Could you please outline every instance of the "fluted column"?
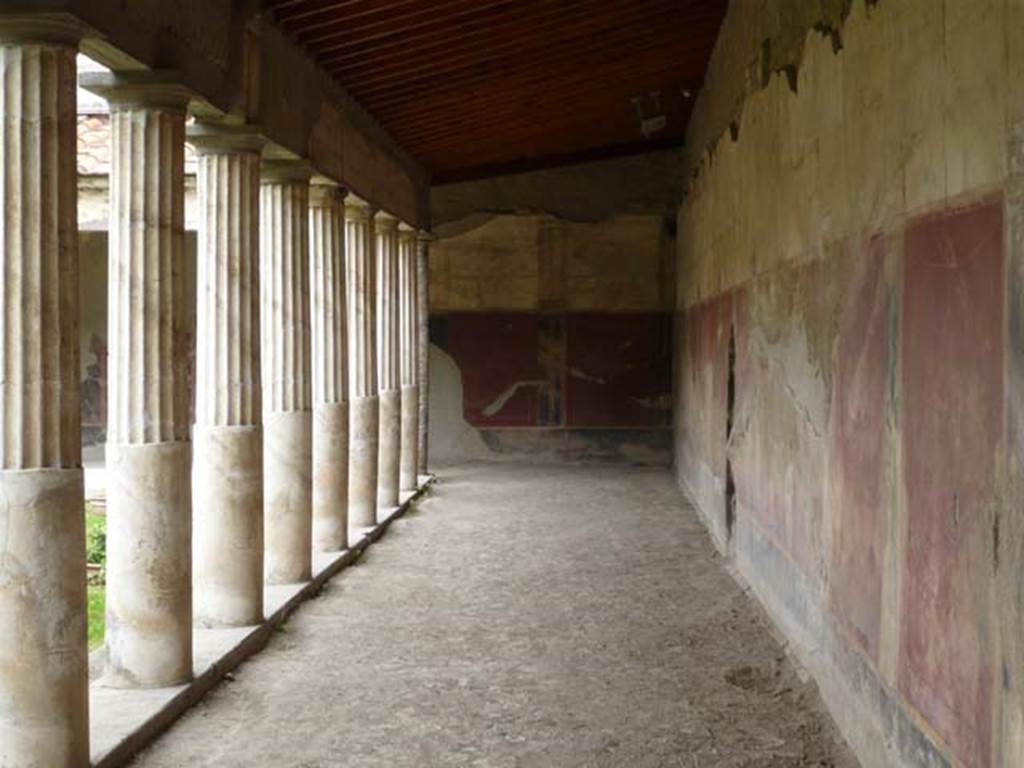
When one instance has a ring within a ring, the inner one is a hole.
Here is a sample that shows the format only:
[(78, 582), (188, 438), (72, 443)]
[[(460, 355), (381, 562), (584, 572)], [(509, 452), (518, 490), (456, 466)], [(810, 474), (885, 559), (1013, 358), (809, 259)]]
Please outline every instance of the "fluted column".
[(313, 441), (313, 549), (330, 553), (348, 547), (348, 392), (346, 351), (345, 226), (341, 190), (329, 180), (316, 178), (310, 189), (310, 261), (312, 313)]
[(398, 338), (399, 328), (397, 219), (381, 210), (375, 218), (376, 252), (377, 355), (379, 411), (378, 492), (378, 506), (388, 509), (399, 505), (399, 476), (401, 429), (401, 403)]
[(374, 234), (372, 212), (368, 204), (349, 194), (345, 199), (346, 248), (345, 252), (347, 297), (350, 424), (349, 461), (349, 522), (356, 527), (369, 527), (376, 523), (378, 471), (378, 430), (379, 404), (377, 392)]
[(75, 56), (80, 31), (69, 17), (53, 15), (11, 16), (0, 13), (0, 277), (0, 559), (0, 765), (83, 768), (89, 764), (88, 699), (83, 493), (79, 434), (76, 138)]
[(418, 429), (419, 407), (417, 363), (419, 336), (418, 332), (419, 320), (417, 308), (417, 233), (410, 227), (403, 223), (399, 225), (398, 240), (399, 262), (399, 339), (401, 402), (400, 489), (404, 491), (416, 490), (418, 471)]
[(82, 76), (81, 85), (107, 99), (110, 105), (111, 145), (108, 316), (109, 359), (107, 464), (108, 498), (106, 641), (108, 652), (107, 684), (126, 687), (155, 687), (179, 684), (192, 676), (191, 617), (191, 521), (190, 466), (184, 338), (184, 123), (189, 94), (162, 72), (133, 72), (124, 74), (92, 73)]
[(194, 495), (195, 621), (199, 626), (222, 627), (253, 625), (263, 619), (263, 436), (261, 410), (259, 302), (259, 243), (260, 153), (264, 141), (249, 128), (197, 123), (188, 129), (188, 140), (198, 155), (199, 220), (198, 225), (196, 359), (196, 404), (194, 432)]
[(428, 430), (429, 406), (429, 243), (432, 238), (427, 232), (420, 232), (417, 241), (416, 269), (417, 273), (417, 372), (418, 394), (418, 440), (417, 461), (419, 474), (424, 475), (428, 473)]
[(260, 217), (261, 236), (260, 253), (263, 412), (264, 426), (264, 524), (266, 581), (271, 584), (299, 583), (311, 578), (312, 494), (312, 413), (311, 409), (308, 214), (310, 169), (301, 161), (274, 160), (264, 163), (261, 184)]

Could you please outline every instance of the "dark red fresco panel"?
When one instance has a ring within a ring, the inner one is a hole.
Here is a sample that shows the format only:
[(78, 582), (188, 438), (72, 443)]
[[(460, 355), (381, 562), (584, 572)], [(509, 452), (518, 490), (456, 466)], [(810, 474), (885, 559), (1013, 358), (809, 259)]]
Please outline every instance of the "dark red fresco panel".
[(567, 317), (567, 345), (566, 402), (568, 427), (643, 427), (666, 426), (670, 423), (671, 374), (671, 316), (666, 314), (574, 314)]
[(447, 350), (461, 370), (464, 417), (469, 424), (479, 427), (535, 426), (537, 422), (539, 391), (544, 385), (545, 376), (538, 361), (538, 316), (530, 314), (494, 313), (450, 314), (447, 319)]

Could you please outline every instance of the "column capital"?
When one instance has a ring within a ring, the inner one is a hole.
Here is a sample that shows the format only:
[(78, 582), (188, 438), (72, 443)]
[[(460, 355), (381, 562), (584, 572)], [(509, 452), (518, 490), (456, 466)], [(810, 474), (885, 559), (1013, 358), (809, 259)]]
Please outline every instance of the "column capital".
[(398, 237), (402, 240), (409, 242), (415, 240), (417, 236), (417, 231), (415, 228), (403, 221), (399, 221), (398, 226)]
[(314, 173), (308, 161), (304, 159), (286, 159), (274, 158), (272, 159), (264, 159), (261, 165), (261, 183), (300, 182), (309, 182)]
[(309, 203), (310, 207), (327, 208), (340, 204), (347, 191), (341, 185), (330, 178), (316, 173), (310, 180), (310, 192)]
[(259, 127), (245, 124), (231, 124), (216, 122), (200, 121), (186, 127), (186, 142), (200, 155), (242, 154), (247, 153), (261, 154), (267, 140), (261, 135)]
[(375, 224), (378, 232), (385, 231), (393, 231), (397, 229), (399, 224), (399, 219), (395, 216), (383, 210), (378, 210), (374, 215)]
[(417, 230), (417, 240), (421, 243), (427, 243), (436, 241), (438, 239), (435, 234), (426, 230)]
[(35, 43), (42, 44), (77, 46), (84, 32), (84, 25), (72, 14), (56, 12), (0, 12), (0, 45)]
[(142, 107), (185, 113), (191, 101), (198, 98), (196, 94), (181, 83), (181, 77), (175, 70), (141, 70), (118, 72), (89, 72), (79, 75), (79, 86), (107, 100), (112, 111)]
[(375, 210), (370, 203), (350, 192), (344, 196), (344, 205), (347, 217), (353, 219), (368, 220), (373, 217)]

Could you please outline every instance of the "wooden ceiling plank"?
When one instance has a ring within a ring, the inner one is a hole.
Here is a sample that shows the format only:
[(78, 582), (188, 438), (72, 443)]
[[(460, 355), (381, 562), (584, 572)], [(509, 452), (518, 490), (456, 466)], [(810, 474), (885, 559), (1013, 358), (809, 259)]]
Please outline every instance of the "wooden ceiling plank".
[(379, 31), (361, 34), (357, 37), (340, 39), (335, 35), (331, 41), (321, 44), (312, 43), (307, 46), (313, 55), (320, 58), (337, 51), (348, 49), (355, 45), (366, 46), (368, 50), (374, 50), (371, 44), (389, 40), (397, 41), (418, 39), (424, 35), (451, 34), (458, 34), (460, 24), (496, 24), (502, 15), (508, 13), (514, 14), (530, 7), (526, 5), (516, 6), (517, 0), (481, 0), (467, 9), (443, 15), (427, 13), (426, 18), (409, 24), (393, 25)]
[[(334, 54), (323, 56), (320, 60), (326, 68), (337, 71), (360, 66), (378, 65), (397, 58), (407, 60), (441, 54), (442, 59), (452, 50), (474, 46), (482, 49), (513, 36), (537, 34), (537, 28), (547, 30), (570, 30), (577, 23), (582, 10), (593, 9), (593, 0), (582, 2), (578, 0), (537, 0), (530, 9), (524, 8), (522, 14), (500, 22), (486, 19), (475, 20), (460, 27), (459, 35), (452, 35), (448, 29), (434, 34), (402, 38), (365, 50), (354, 48)], [(637, 12), (654, 12), (665, 0), (641, 0), (629, 6)]]
[[(464, 158), (477, 154), (504, 153), (515, 147), (524, 147), (542, 144), (548, 147), (564, 143), (571, 149), (575, 146), (626, 141), (640, 144), (661, 140), (682, 139), (683, 131), (663, 131), (645, 140), (636, 122), (622, 126), (619, 121), (600, 121), (592, 120), (581, 123), (568, 116), (540, 124), (521, 123), (491, 127), (473, 125), (458, 129), (449, 135), (436, 136), (428, 141), (414, 142), (408, 146), (425, 155), (447, 153)], [(684, 127), (689, 114), (689, 110), (676, 117), (674, 129)]]
[[(678, 23), (678, 14), (667, 2), (665, 10), (635, 14), (626, 13), (612, 20), (602, 20), (593, 24), (577, 23), (567, 29), (554, 26), (534, 34), (509, 34), (504, 41), (485, 46), (475, 46), (462, 50), (450, 50), (432, 60), (419, 61), (412, 59), (390, 67), (375, 67), (372, 59), (359, 68), (344, 68), (331, 70), (345, 87), (352, 91), (369, 88), (410, 86), (424, 80), (465, 70), (477, 70), (486, 65), (505, 68), (527, 59), (540, 67), (543, 61), (557, 60), (568, 55), (582, 46), (592, 45), (594, 36), (600, 35), (602, 40), (614, 35), (617, 45), (630, 45), (629, 34), (632, 30), (638, 34), (651, 32), (653, 23)], [(663, 36), (663, 31), (656, 29), (658, 36)]]
[[(626, 95), (611, 105), (606, 102), (595, 102), (590, 94), (573, 95), (566, 90), (552, 96), (550, 102), (534, 104), (529, 108), (517, 110), (510, 108), (503, 110), (491, 109), (474, 112), (446, 113), (436, 116), (426, 113), (421, 120), (411, 120), (404, 124), (395, 124), (391, 131), (402, 144), (411, 148), (417, 143), (439, 136), (484, 127), (497, 130), (519, 125), (545, 127), (562, 120), (580, 123), (599, 121), (615, 121), (635, 126), (639, 132), (639, 121)], [(680, 94), (671, 102), (663, 106), (662, 111), (667, 117), (686, 110), (690, 107)], [(643, 80), (645, 72), (637, 72), (637, 80)]]
[[(386, 122), (395, 116), (420, 109), (421, 104), (435, 107), (450, 103), (476, 99), (504, 101), (519, 95), (516, 90), (531, 86), (545, 89), (551, 87), (555, 77), (572, 76), (572, 67), (604, 65), (608, 77), (614, 81), (616, 72), (622, 71), (615, 62), (601, 61), (602, 49), (596, 49), (586, 53), (581, 53), (565, 64), (557, 71), (535, 69), (527, 64), (501, 78), (488, 75), (470, 76), (457, 80), (446, 81), (437, 87), (420, 87), (407, 92), (369, 93), (352, 93), (356, 99), (382, 122)], [(678, 71), (681, 79), (690, 68), (686, 66), (687, 61), (677, 59), (674, 67), (672, 61), (663, 61), (665, 70)], [(673, 43), (661, 43), (657, 50), (667, 59), (668, 54), (676, 53)]]
[(422, 76), (411, 77), (400, 83), (383, 83), (372, 85), (345, 84), (348, 91), (369, 109), (385, 113), (391, 105), (420, 99), (427, 95), (457, 94), (478, 85), (488, 92), (505, 92), (511, 90), (520, 74), (541, 72), (554, 76), (572, 67), (607, 62), (608, 50), (613, 50), (626, 61), (635, 53), (660, 42), (661, 34), (623, 22), (615, 32), (605, 35), (606, 46), (596, 47), (590, 39), (583, 39), (570, 44), (550, 47), (547, 51), (532, 51), (509, 57), (503, 56), (491, 61), (454, 64), (450, 69), (430, 70)]
[[(437, 177), (454, 178), (626, 150), (643, 151), (681, 141), (694, 103), (678, 91), (695, 89), (702, 80), (728, 0), (265, 0), (264, 5), (378, 122)], [(640, 135), (639, 119), (629, 98), (661, 90), (661, 110), (668, 120), (664, 131), (646, 141)]]
[(597, 109), (620, 110), (624, 113), (635, 114), (635, 108), (630, 99), (637, 95), (645, 95), (652, 90), (659, 90), (662, 110), (671, 109), (673, 104), (684, 104), (688, 102), (681, 92), (684, 88), (675, 72), (663, 69), (655, 59), (615, 73), (618, 79), (610, 80), (603, 69), (595, 68), (593, 74), (603, 82), (604, 89), (599, 93), (588, 87), (589, 81), (568, 75), (547, 83), (539, 82), (521, 90), (512, 98), (502, 94), (486, 98), (471, 98), (442, 103), (430, 100), (424, 102), (418, 111), (396, 116), (390, 116), (382, 123), (397, 136), (409, 137), (413, 126), (427, 127), (433, 124), (443, 124), (452, 119), (469, 119), (478, 115), (495, 116), (526, 114), (538, 122), (548, 115), (559, 113), (568, 99), (582, 99), (591, 101)]
[(465, 16), (486, 16), (490, 9), (503, 6), (512, 6), (517, 0), (438, 0), (425, 8), (422, 2), (394, 13), (394, 6), (376, 10), (371, 14), (367, 13), (362, 16), (360, 22), (347, 15), (309, 26), (299, 40), (313, 52), (322, 52), (325, 43), (341, 43), (377, 39), (379, 30), (384, 30), (383, 35), (400, 35), (420, 27), (424, 18), (434, 22), (440, 19), (455, 19)]
[(367, 0), (329, 0), (325, 3), (321, 0), (321, 4), (310, 9), (287, 10), (303, 4), (309, 4), (312, 0), (281, 0), (277, 2), (272, 2), (269, 6), (270, 10), (274, 12), (277, 19), (283, 23), (299, 19), (319, 13), (336, 13), (345, 8), (362, 4), (366, 4)]
[(455, 56), (469, 54), (485, 55), (490, 49), (502, 47), (510, 43), (521, 43), (523, 38), (538, 33), (531, 31), (531, 27), (542, 26), (546, 28), (545, 38), (568, 34), (565, 23), (589, 5), (592, 0), (564, 0), (551, 6), (543, 15), (518, 20), (521, 29), (509, 22), (497, 36), (493, 28), (486, 26), (459, 35), (457, 39), (429, 37), (416, 44), (393, 46), (390, 50), (374, 52), (372, 56), (360, 53), (337, 59), (324, 59), (324, 66), (341, 78), (349, 79), (358, 74), (399, 72), (431, 64), (443, 64)]
[[(338, 50), (319, 49), (314, 52), (325, 68), (332, 69), (340, 58), (354, 56), (364, 60), (371, 55), (374, 59), (387, 51), (411, 49), (415, 44), (430, 45), (442, 41), (457, 41), (479, 32), (485, 37), (499, 36), (508, 24), (535, 19), (538, 24), (543, 23), (544, 15), (565, 5), (566, 0), (530, 0), (529, 4), (521, 3), (508, 10), (508, 14), (492, 14), (458, 21), (454, 29), (452, 23), (444, 19), (438, 19), (429, 26), (424, 26), (412, 34), (385, 34), (337, 46)], [(653, 0), (637, 0), (638, 3), (648, 3)]]
[[(478, 141), (488, 144), (501, 143), (518, 136), (553, 134), (559, 129), (571, 127), (576, 134), (583, 134), (595, 127), (604, 132), (612, 132), (621, 136), (639, 140), (641, 136), (639, 120), (624, 110), (614, 115), (603, 114), (596, 110), (591, 110), (589, 104), (570, 104), (567, 112), (550, 116), (542, 120), (530, 120), (528, 116), (522, 115), (491, 119), (483, 118), (458, 120), (446, 125), (434, 125), (430, 131), (420, 131), (401, 138), (402, 145), (415, 153), (427, 148), (435, 148), (439, 146), (458, 148), (462, 144), (472, 144)], [(678, 121), (680, 116), (688, 114), (689, 108), (676, 106), (671, 112), (666, 112), (667, 126), (659, 135), (686, 127)]]
[(400, 9), (407, 8), (414, 9), (422, 5), (423, 0), (388, 0), (384, 3), (368, 4), (363, 0), (363, 7), (355, 6), (341, 12), (332, 9), (315, 11), (288, 18), (287, 29), (295, 34), (301, 40), (303, 36), (313, 30), (322, 28), (326, 25), (338, 24), (339, 19), (343, 19), (349, 27), (354, 27), (358, 24), (358, 20), (383, 14), (390, 14), (389, 18), (393, 19), (396, 14), (403, 13)]

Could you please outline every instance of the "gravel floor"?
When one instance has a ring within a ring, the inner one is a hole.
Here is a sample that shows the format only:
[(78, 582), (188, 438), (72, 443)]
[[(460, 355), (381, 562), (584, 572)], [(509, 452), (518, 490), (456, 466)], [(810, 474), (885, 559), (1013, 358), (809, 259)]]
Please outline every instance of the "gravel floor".
[(801, 682), (753, 604), (731, 579), (667, 471), (629, 468), (473, 465), (443, 471), (439, 484), (356, 565), (335, 579), (319, 598), (304, 605), (271, 644), (181, 720), (136, 763), (142, 766), (400, 767), (415, 766), (771, 768), (857, 765), (824, 712), (814, 686)]

